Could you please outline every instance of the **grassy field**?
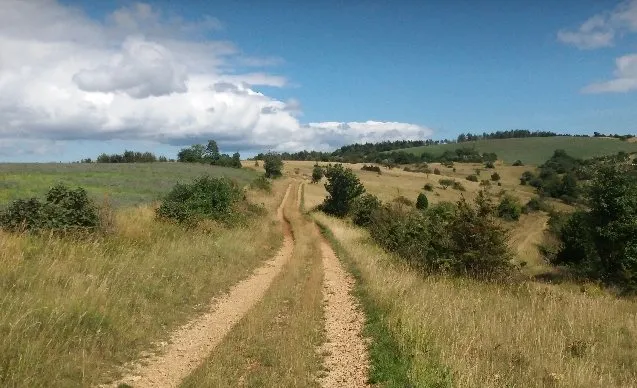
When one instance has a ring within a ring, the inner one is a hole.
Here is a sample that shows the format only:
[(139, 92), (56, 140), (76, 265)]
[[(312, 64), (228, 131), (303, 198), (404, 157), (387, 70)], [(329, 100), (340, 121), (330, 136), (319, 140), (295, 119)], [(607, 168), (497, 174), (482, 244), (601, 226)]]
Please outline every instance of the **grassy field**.
[(216, 176), (224, 175), (237, 180), (241, 185), (246, 184), (256, 177), (254, 170), (218, 167), (200, 164), (170, 163), (108, 164), (80, 164), (49, 163), (45, 164), (0, 164), (0, 206), (18, 198), (43, 196), (50, 187), (59, 182), (72, 186), (83, 186), (95, 200), (101, 201), (103, 196), (107, 194), (114, 205), (125, 206), (150, 202), (158, 199), (172, 188), (175, 183), (188, 181), (205, 174)]
[(502, 139), (491, 139), (453, 144), (447, 144), (409, 148), (401, 150), (420, 156), (424, 151), (434, 155), (442, 155), (445, 151), (468, 147), (477, 149), (480, 153), (489, 152), (495, 152), (500, 160), (510, 163), (520, 159), (524, 164), (539, 165), (545, 162), (553, 153), (557, 149), (564, 149), (568, 154), (578, 158), (586, 158), (614, 154), (623, 151), (628, 153), (637, 152), (637, 143), (610, 138), (568, 137), (538, 137), (534, 138)]
[[(389, 337), (396, 342), (399, 354), (404, 354), (402, 365), (408, 383), (387, 382), (386, 386), (447, 387), (634, 387), (637, 380), (637, 302), (617, 298), (594, 287), (583, 288), (543, 284), (529, 281), (514, 285), (482, 283), (474, 280), (437, 277), (423, 278), (371, 243), (365, 232), (345, 222), (318, 213), (314, 216), (328, 228), (341, 249), (341, 258), (355, 267), (365, 291), (381, 315)], [(383, 369), (388, 360), (373, 358), (373, 368)]]
[[(287, 186), (282, 182), (276, 184), (272, 195), (248, 192), (250, 201), (264, 204), (269, 215), (251, 220), (247, 226), (228, 229), (212, 223), (195, 230), (156, 221), (151, 205), (122, 208), (116, 212), (113, 233), (77, 239), (52, 235), (18, 235), (0, 232), (0, 386), (19, 387), (46, 386), (56, 387), (89, 386), (117, 377), (117, 366), (138, 357), (144, 352), (160, 348), (172, 330), (202, 311), (211, 299), (251, 273), (253, 269), (275, 252), (281, 241), (281, 233), (273, 215)], [(209, 170), (204, 166), (158, 165), (129, 165), (71, 166), (79, 171), (80, 177), (70, 177), (77, 183), (92, 181), (94, 192), (109, 192), (111, 180), (130, 187), (122, 188), (123, 201), (132, 198), (126, 194), (133, 192), (135, 201), (154, 199), (161, 193), (160, 181), (169, 188), (167, 173), (173, 180), (182, 179), (190, 167), (192, 175)], [(25, 166), (18, 168), (46, 180), (61, 177), (65, 168), (51, 165)], [(20, 196), (47, 186), (43, 183), (17, 180), (14, 189)], [(245, 180), (254, 173), (240, 172)], [(149, 168), (151, 177), (139, 176)], [(234, 170), (210, 169), (218, 172)]]

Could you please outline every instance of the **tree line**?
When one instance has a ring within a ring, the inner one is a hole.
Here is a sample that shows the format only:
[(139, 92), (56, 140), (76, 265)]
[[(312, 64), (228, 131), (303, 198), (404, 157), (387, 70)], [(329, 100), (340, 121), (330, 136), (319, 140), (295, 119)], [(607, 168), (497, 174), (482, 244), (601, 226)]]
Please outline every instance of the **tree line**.
[(217, 166), (237, 168), (242, 168), (240, 154), (236, 151), (232, 156), (220, 153), (218, 145), (215, 140), (208, 140), (207, 144), (195, 144), (187, 148), (183, 148), (178, 152), (177, 159), (179, 162), (192, 163), (204, 163)]

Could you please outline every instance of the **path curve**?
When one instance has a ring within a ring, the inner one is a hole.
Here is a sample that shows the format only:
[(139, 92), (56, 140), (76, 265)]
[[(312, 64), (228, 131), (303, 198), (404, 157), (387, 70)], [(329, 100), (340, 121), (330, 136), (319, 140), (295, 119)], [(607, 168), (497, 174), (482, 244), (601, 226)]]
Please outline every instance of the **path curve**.
[(179, 328), (171, 335), (171, 339), (164, 352), (134, 365), (132, 372), (116, 382), (107, 386), (115, 387), (123, 383), (136, 388), (155, 387), (175, 387), (197, 367), (222, 340), (231, 329), (264, 295), (275, 277), (280, 272), (284, 265), (292, 256), (294, 241), (290, 225), (284, 214), (284, 207), (288, 199), (292, 185), (289, 185), (282, 201), (277, 210), (277, 216), (282, 225), (284, 233), (283, 245), (274, 257), (255, 270), (251, 276), (233, 286), (228, 293), (214, 299), (211, 303), (210, 311)]
[(325, 325), (327, 341), (321, 348), (322, 353), (325, 354), (324, 364), (327, 374), (320, 379), (321, 387), (368, 387), (369, 360), (366, 341), (362, 334), (364, 325), (364, 316), (352, 292), (355, 281), (351, 275), (344, 269), (329, 243), (323, 238), (320, 244), (324, 270), (324, 279), (323, 294), (325, 309)]

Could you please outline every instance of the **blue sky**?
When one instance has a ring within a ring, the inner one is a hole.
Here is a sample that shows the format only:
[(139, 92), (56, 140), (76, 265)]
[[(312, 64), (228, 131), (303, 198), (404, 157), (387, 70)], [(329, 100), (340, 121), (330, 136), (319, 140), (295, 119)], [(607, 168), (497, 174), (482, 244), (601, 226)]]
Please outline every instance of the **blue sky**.
[[(70, 0), (50, 3), (31, 9), (15, 2), (9, 27), (0, 27), (0, 38), (27, 40), (34, 45), (29, 56), (18, 57), (13, 65), (14, 84), (0, 82), (0, 91), (12, 84), (24, 89), (0, 99), (0, 119), (11, 124), (0, 130), (0, 160), (17, 161), (71, 160), (128, 149), (151, 150), (172, 156), (180, 146), (209, 138), (218, 139), (224, 151), (248, 154), (264, 150), (331, 149), (353, 142), (406, 138), (453, 138), (463, 131), (481, 132), (518, 128), (575, 133), (637, 133), (637, 2), (564, 0), (559, 2), (465, 1), (327, 1), (314, 4), (296, 1), (198, 1), (133, 3), (119, 0), (111, 4)], [(45, 62), (39, 52), (62, 44), (67, 51), (57, 59), (51, 53)], [(51, 19), (65, 22), (53, 31), (40, 26)], [(43, 15), (37, 26), (27, 16), (35, 11)], [(23, 69), (42, 69), (36, 77)], [(44, 89), (46, 97), (33, 94)]]

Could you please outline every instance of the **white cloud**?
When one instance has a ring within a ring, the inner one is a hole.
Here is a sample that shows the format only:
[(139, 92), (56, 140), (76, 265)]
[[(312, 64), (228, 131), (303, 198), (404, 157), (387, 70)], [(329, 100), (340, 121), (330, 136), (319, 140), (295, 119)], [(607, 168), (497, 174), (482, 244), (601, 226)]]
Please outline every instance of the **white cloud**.
[(637, 31), (637, 0), (629, 0), (621, 3), (612, 10), (591, 17), (574, 30), (570, 30), (564, 29), (557, 32), (557, 39), (563, 43), (573, 45), (581, 49), (594, 49), (611, 46), (614, 44), (615, 37), (626, 32), (633, 32)]
[(288, 87), (286, 77), (259, 71), (241, 74), (235, 70), (243, 66), (273, 66), (279, 59), (248, 57), (230, 42), (212, 40), (206, 37), (224, 27), (217, 19), (205, 16), (200, 21), (186, 22), (176, 16), (166, 15), (145, 4), (137, 4), (117, 10), (102, 21), (90, 19), (78, 9), (62, 5), (52, 0), (2, 0), (0, 7), (0, 155), (24, 143), (32, 148), (37, 140), (48, 146), (67, 140), (104, 140), (113, 139), (150, 141), (178, 145), (215, 138), (223, 145), (239, 150), (332, 148), (354, 141), (373, 141), (430, 136), (431, 130), (413, 124), (376, 122), (352, 123), (315, 123), (304, 125), (296, 119), (301, 115), (301, 104), (295, 100), (281, 101), (256, 91), (257, 86)]
[(616, 59), (615, 79), (603, 82), (594, 83), (584, 88), (582, 92), (589, 93), (620, 92), (627, 92), (637, 90), (637, 54), (631, 54)]

